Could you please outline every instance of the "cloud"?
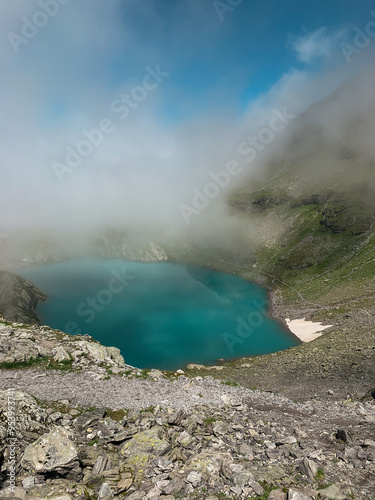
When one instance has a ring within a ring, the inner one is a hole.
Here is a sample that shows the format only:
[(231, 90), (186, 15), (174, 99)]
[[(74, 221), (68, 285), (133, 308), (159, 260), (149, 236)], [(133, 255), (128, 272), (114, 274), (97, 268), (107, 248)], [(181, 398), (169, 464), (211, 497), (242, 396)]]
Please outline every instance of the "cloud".
[[(184, 86), (178, 85), (183, 57), (189, 64), (202, 43), (207, 32), (213, 45), (219, 34), (216, 16), (205, 20), (203, 3), (181, 2), (176, 6), (163, 5), (180, 22), (168, 28), (162, 3), (146, 1), (146, 11), (135, 2), (82, 0), (68, 3), (16, 56), (6, 36), (10, 31), (19, 32), (23, 16), (30, 17), (40, 8), (36, 2), (15, 1), (0, 3), (0, 62), (2, 73), (0, 92), (2, 103), (0, 114), (0, 232), (37, 227), (53, 228), (62, 233), (89, 231), (102, 226), (155, 225), (177, 228), (185, 225), (178, 208), (180, 203), (191, 203), (193, 188), (201, 189), (210, 179), (209, 172), (223, 170), (230, 160), (243, 161), (243, 173), (236, 182), (243, 186), (254, 171), (262, 168), (285, 147), (288, 131), (278, 136), (251, 165), (239, 157), (238, 146), (248, 135), (255, 134), (269, 123), (274, 108), (299, 114), (328, 95), (357, 72), (358, 66), (346, 64), (341, 54), (342, 66), (331, 66), (317, 73), (290, 68), (269, 90), (250, 103), (242, 116), (222, 98), (216, 108), (179, 121), (169, 120), (165, 109), (173, 110), (176, 100), (184, 98)], [(103, 118), (111, 118), (116, 129), (60, 184), (51, 166), (54, 161), (64, 161), (66, 146), (75, 147), (83, 138), (82, 129), (95, 129)], [(148, 66), (158, 66), (171, 74), (121, 121), (111, 110), (111, 103), (141, 83)], [(294, 48), (302, 61), (328, 53), (337, 35), (323, 29), (295, 40)], [(210, 234), (226, 222), (225, 191), (196, 220), (199, 227), (198, 235)], [(138, 36), (142, 26), (146, 26), (147, 41)], [(232, 183), (228, 189), (235, 189), (238, 184)], [(190, 35), (194, 25), (196, 38)], [(221, 86), (213, 86), (212, 95)], [(363, 144), (372, 141), (362, 138)], [(186, 108), (191, 102), (186, 97)]]
[(337, 47), (339, 40), (342, 40), (346, 32), (346, 29), (342, 29), (330, 32), (326, 27), (322, 27), (312, 32), (299, 36), (290, 36), (290, 45), (297, 54), (298, 58), (301, 62), (310, 63), (314, 60), (321, 58), (329, 58)]

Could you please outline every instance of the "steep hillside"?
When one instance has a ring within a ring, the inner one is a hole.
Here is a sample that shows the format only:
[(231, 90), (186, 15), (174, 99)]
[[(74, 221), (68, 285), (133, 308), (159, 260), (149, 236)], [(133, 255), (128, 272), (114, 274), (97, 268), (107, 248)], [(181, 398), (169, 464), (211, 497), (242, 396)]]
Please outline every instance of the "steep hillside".
[(324, 394), (333, 387), (342, 393), (354, 392), (356, 396), (375, 386), (375, 197), (374, 159), (369, 154), (369, 148), (358, 149), (358, 141), (371, 129), (372, 119), (369, 115), (373, 100), (368, 101), (368, 110), (355, 109), (350, 118), (340, 123), (340, 141), (332, 137), (327, 124), (319, 123), (321, 108), (326, 106), (335, 116), (346, 97), (347, 85), (324, 101), (312, 107), (299, 119), (283, 153), (263, 171), (254, 176), (242, 191), (229, 196), (228, 203), (234, 216), (239, 214), (248, 221), (246, 230), (252, 234), (256, 262), (251, 266), (238, 266), (238, 272), (246, 278), (263, 284), (270, 288), (272, 299), (272, 315), (281, 320), (287, 317), (317, 320), (334, 326), (318, 340), (276, 354), (226, 363), (220, 375), (245, 384), (269, 390), (278, 390), (297, 398), (303, 398), (305, 391)]
[(46, 295), (30, 282), (10, 272), (0, 270), (0, 311), (7, 320), (24, 323), (39, 323), (35, 310), (38, 303), (46, 300)]
[(289, 306), (297, 301), (315, 307), (328, 307), (349, 305), (356, 303), (356, 307), (366, 307), (372, 304), (375, 293), (375, 253), (374, 206), (369, 201), (372, 194), (372, 187), (363, 176), (372, 173), (370, 169), (361, 173), (356, 172), (362, 180), (353, 185), (342, 173), (337, 175), (339, 181), (328, 185), (313, 185), (308, 179), (296, 175), (297, 166), (287, 166), (280, 170), (277, 176), (261, 187), (254, 183), (251, 190), (231, 196), (230, 203), (233, 209), (245, 212), (251, 216), (251, 221), (258, 229), (257, 262), (254, 268), (254, 274), (269, 275), (266, 280), (268, 284), (277, 285), (281, 292), (285, 303)]

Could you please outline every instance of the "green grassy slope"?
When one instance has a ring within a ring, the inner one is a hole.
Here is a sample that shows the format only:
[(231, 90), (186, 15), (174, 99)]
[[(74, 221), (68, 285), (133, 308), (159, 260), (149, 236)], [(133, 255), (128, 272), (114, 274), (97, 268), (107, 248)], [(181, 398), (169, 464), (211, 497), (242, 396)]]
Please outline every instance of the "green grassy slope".
[(251, 187), (230, 197), (228, 201), (234, 213), (246, 214), (259, 231), (258, 243), (255, 249), (256, 265), (240, 267), (239, 272), (248, 279), (266, 284), (273, 292), (274, 313), (276, 317), (306, 318), (334, 325), (328, 332), (313, 342), (270, 355), (242, 359), (224, 363), (222, 371), (206, 373), (240, 383), (248, 387), (281, 392), (297, 399), (306, 399), (307, 394), (328, 395), (328, 390), (333, 388), (337, 397), (345, 398), (348, 391), (357, 398), (375, 386), (375, 246), (374, 209), (367, 196), (371, 169), (362, 172), (361, 181), (354, 186), (342, 177), (340, 187), (327, 183), (323, 186), (306, 182), (301, 190), (301, 177), (295, 178), (295, 166), (283, 168), (266, 186), (263, 181), (253, 182)]
[(253, 387), (269, 390), (277, 390), (302, 399), (310, 392), (326, 394), (331, 387), (343, 398), (347, 391), (359, 396), (375, 386), (375, 168), (373, 138), (374, 127), (373, 112), (374, 102), (373, 93), (365, 94), (362, 79), (345, 85), (323, 101), (314, 105), (295, 121), (293, 130), (289, 131), (283, 148), (261, 172), (255, 173), (241, 192), (234, 192), (228, 198), (228, 204), (233, 215), (246, 221), (244, 227), (251, 235), (251, 256), (255, 261), (244, 263), (237, 262), (236, 272), (248, 279), (268, 286), (272, 293), (274, 316), (317, 320), (334, 326), (315, 341), (276, 354), (238, 360), (224, 364), (219, 376)]
[[(371, 202), (370, 183), (367, 178), (372, 174), (372, 168), (362, 169), (361, 180), (354, 185), (342, 176), (340, 185), (335, 184), (320, 186), (306, 182), (302, 184), (301, 177), (291, 181), (295, 166), (282, 169), (278, 177), (273, 177), (272, 183), (259, 189), (255, 182), (251, 189), (231, 196), (229, 201), (233, 210), (245, 212), (257, 221), (260, 231), (272, 237), (265, 245), (261, 236), (256, 251), (257, 263), (253, 273), (255, 279), (257, 274), (268, 276), (266, 283), (281, 290), (285, 307), (305, 300), (315, 306), (335, 306), (356, 303), (356, 307), (368, 307), (375, 296), (375, 208)], [(273, 226), (277, 226), (277, 232), (272, 239)], [(274, 281), (269, 275), (278, 279)]]

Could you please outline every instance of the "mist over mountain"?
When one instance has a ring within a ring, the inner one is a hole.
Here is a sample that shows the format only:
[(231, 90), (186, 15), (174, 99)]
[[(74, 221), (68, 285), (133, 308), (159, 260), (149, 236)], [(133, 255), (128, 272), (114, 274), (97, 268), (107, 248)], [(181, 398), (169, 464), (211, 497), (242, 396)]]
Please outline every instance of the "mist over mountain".
[[(374, 148), (374, 72), (372, 64), (374, 48), (370, 42), (350, 55), (350, 64), (341, 44), (352, 43), (356, 32), (348, 25), (285, 33), (282, 41), (290, 59), (276, 79), (243, 101), (240, 108), (235, 98), (240, 86), (251, 85), (251, 68), (220, 70), (213, 61), (210, 81), (198, 96), (189, 95), (191, 84), (182, 84), (181, 58), (188, 59), (199, 50), (199, 43), (208, 39), (220, 45), (221, 30), (231, 27), (232, 20), (224, 29), (210, 5), (183, 2), (169, 13), (175, 20), (174, 28), (166, 28), (166, 11), (146, 1), (147, 9), (140, 9), (132, 2), (111, 1), (105, 6), (99, 2), (87, 3), (60, 5), (58, 14), (23, 44), (16, 38), (38, 9), (38, 4), (17, 1), (1, 5), (1, 28), (5, 34), (0, 45), (0, 62), (4, 70), (0, 86), (3, 97), (0, 131), (0, 166), (1, 170), (0, 229), (2, 234), (25, 238), (62, 240), (70, 251), (85, 251), (95, 237), (110, 229), (144, 234), (143, 240), (157, 239), (173, 245), (175, 236), (198, 243), (204, 241), (215, 247), (230, 246), (247, 249), (252, 243), (251, 223), (230, 212), (225, 198), (278, 165), (294, 164), (299, 172), (318, 183), (333, 178), (344, 170), (349, 182), (360, 180), (359, 170), (373, 168)], [(197, 36), (185, 46), (187, 34), (193, 25)], [(112, 67), (126, 57), (131, 69)], [(148, 37), (139, 38), (140, 25), (148, 25)], [(197, 64), (196, 78), (203, 78), (204, 70)], [(223, 52), (221, 57), (228, 63), (229, 55)], [(213, 55), (205, 48), (204, 57)], [(369, 10), (367, 23), (373, 19)], [(206, 14), (206, 24), (199, 21)]]

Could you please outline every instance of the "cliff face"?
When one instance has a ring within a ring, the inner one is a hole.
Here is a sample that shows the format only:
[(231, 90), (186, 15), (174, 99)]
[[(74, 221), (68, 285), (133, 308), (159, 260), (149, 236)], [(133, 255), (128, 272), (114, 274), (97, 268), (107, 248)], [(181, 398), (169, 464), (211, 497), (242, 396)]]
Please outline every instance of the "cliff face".
[(4, 271), (0, 271), (0, 309), (5, 319), (11, 321), (32, 324), (39, 323), (35, 310), (38, 303), (46, 300), (46, 295), (30, 282), (10, 272)]
[(169, 260), (165, 249), (160, 244), (150, 240), (149, 242), (146, 237), (143, 241), (128, 235), (124, 232), (108, 230), (104, 234), (96, 238), (92, 244), (92, 251), (101, 257), (112, 258), (116, 259), (119, 258), (130, 261), (153, 262)]

